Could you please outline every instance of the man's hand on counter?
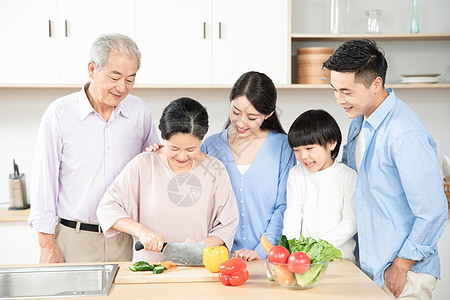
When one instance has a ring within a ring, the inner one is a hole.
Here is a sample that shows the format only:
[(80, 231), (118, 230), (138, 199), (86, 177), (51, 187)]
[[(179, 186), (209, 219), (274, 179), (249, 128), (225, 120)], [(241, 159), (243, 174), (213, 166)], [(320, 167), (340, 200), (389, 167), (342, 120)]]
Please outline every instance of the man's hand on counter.
[(38, 232), (38, 239), (41, 250), (40, 261), (38, 262), (42, 264), (47, 263), (64, 263), (64, 259), (57, 246), (55, 242), (53, 234), (48, 234), (40, 232)]

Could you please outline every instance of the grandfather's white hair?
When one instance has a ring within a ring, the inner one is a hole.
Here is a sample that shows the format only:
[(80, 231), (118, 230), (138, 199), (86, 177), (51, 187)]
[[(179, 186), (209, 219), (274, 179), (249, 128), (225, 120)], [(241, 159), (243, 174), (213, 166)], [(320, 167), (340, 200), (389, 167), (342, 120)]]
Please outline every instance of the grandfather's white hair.
[(94, 62), (98, 72), (106, 63), (109, 55), (111, 51), (115, 53), (120, 55), (124, 55), (130, 58), (136, 58), (138, 63), (138, 69), (140, 68), (141, 60), (141, 54), (135, 42), (129, 37), (125, 35), (117, 33), (112, 33), (110, 34), (104, 34), (95, 40), (91, 47), (90, 56), (90, 61)]

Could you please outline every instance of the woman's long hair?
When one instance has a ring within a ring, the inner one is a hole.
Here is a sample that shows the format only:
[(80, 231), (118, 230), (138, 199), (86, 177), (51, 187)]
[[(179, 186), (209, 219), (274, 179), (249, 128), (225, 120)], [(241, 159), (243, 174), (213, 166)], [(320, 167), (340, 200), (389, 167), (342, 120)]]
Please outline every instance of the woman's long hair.
[[(231, 101), (241, 96), (245, 96), (256, 110), (260, 113), (266, 115), (273, 113), (270, 117), (263, 121), (260, 127), (263, 130), (272, 130), (281, 133), (286, 134), (279, 120), (276, 110), (277, 91), (271, 79), (266, 75), (259, 72), (252, 71), (243, 74), (235, 83), (231, 91), (229, 99)], [(229, 118), (224, 129), (229, 127), (231, 123)]]

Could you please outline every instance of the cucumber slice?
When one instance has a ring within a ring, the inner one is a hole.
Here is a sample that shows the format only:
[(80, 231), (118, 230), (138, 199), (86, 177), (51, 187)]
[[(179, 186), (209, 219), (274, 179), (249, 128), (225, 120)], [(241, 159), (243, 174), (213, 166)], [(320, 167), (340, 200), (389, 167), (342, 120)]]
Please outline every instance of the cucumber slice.
[(155, 274), (158, 274), (163, 273), (166, 268), (164, 266), (158, 265), (159, 266), (155, 266), (153, 270), (154, 275)]

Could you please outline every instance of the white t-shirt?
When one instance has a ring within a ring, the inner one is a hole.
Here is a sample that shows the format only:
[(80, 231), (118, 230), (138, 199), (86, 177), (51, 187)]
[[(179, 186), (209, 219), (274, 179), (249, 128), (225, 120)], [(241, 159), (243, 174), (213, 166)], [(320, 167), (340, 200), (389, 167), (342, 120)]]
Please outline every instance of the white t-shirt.
[(250, 167), (250, 163), (249, 165), (236, 165), (238, 169), (242, 176), (243, 175), (244, 175), (249, 168)]
[(364, 118), (364, 122), (363, 123), (359, 134), (358, 135), (356, 143), (355, 152), (355, 154), (356, 166), (359, 173), (360, 166), (365, 152), (365, 139), (363, 130), (364, 126), (365, 121), (366, 123), (366, 118)]
[(353, 261), (355, 260), (353, 252), (356, 244), (353, 238), (352, 238), (357, 231), (355, 207), (355, 189), (357, 174), (354, 170), (343, 164), (335, 161), (333, 165), (326, 169), (315, 173), (311, 173), (299, 164), (291, 168), (288, 178), (287, 189), (287, 208), (284, 215), (283, 233), (288, 239), (297, 238), (301, 235), (306, 237), (321, 238), (332, 244), (342, 252), (343, 258), (348, 258)]

